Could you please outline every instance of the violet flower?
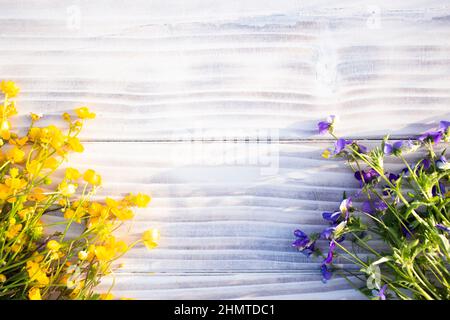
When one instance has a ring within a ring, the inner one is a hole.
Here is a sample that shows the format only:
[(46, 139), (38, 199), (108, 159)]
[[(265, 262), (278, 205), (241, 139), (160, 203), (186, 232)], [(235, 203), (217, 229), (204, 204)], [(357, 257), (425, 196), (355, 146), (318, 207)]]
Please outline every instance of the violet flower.
[(445, 133), (448, 129), (450, 126), (450, 121), (440, 121), (440, 127), (439, 125), (440, 130), (441, 130)]
[(336, 248), (336, 243), (333, 241), (331, 241), (329, 245), (329, 250), (326, 259), (322, 262), (325, 264), (330, 264), (332, 262), (335, 248)]
[(433, 186), (432, 190), (432, 194), (433, 196), (444, 195), (446, 193), (446, 189), (444, 184), (441, 182), (439, 182), (439, 191), (437, 187), (438, 186)]
[(423, 170), (427, 170), (429, 169), (431, 165), (431, 161), (427, 158), (422, 159), (419, 163), (419, 167), (423, 168), (421, 169)]
[(450, 227), (448, 227), (442, 224), (436, 224), (435, 227), (450, 234)]
[(323, 212), (322, 215), (323, 219), (329, 221), (335, 224), (341, 215), (341, 213), (342, 212), (338, 211), (333, 213), (331, 212)]
[(315, 241), (311, 241), (309, 237), (303, 231), (299, 230), (295, 230), (294, 233), (295, 237), (297, 237), (297, 238), (292, 244), (293, 247), (295, 247), (304, 254), (309, 257), (314, 251), (315, 249)]
[(354, 176), (360, 183), (360, 185), (362, 188), (364, 184), (367, 184), (376, 179), (380, 175), (372, 168), (367, 171), (368, 172), (364, 171), (365, 170), (355, 172)]
[(348, 198), (343, 200), (341, 203), (339, 208), (341, 213), (345, 215), (345, 220), (348, 220), (350, 208), (352, 207), (352, 198), (350, 197)]
[(318, 123), (318, 126), (319, 134), (324, 134), (329, 131), (329, 130), (333, 124), (333, 123), (335, 120), (335, 115), (330, 115), (327, 119), (327, 121), (322, 121)]
[(397, 141), (392, 144), (386, 143), (383, 150), (386, 155), (395, 154), (401, 151), (402, 145), (403, 147), (403, 142), (401, 141)]
[(450, 165), (444, 155), (442, 155), (436, 162), (436, 167), (441, 170), (448, 170), (450, 169)]
[(328, 279), (329, 281), (332, 277), (332, 274), (331, 269), (328, 268), (326, 264), (322, 264), (321, 267), (321, 271), (323, 278), (323, 280), (321, 281), (326, 282)]
[(352, 143), (353, 142), (352, 140), (348, 140), (341, 138), (335, 142), (335, 145), (334, 154), (338, 154), (344, 150), (346, 146)]
[(419, 140), (423, 142), (426, 141), (430, 141), (434, 143), (434, 144), (438, 144), (442, 139), (444, 134), (443, 131), (439, 130), (437, 131), (428, 131), (419, 136), (418, 139)]
[(387, 288), (387, 284), (386, 284), (382, 286), (376, 295), (377, 296), (378, 296), (380, 300), (386, 300), (386, 297), (385, 292)]
[(368, 201), (364, 201), (362, 205), (362, 211), (372, 215), (376, 213), (377, 212), (381, 212), (385, 211), (388, 207), (386, 203), (383, 201), (382, 200), (372, 201), (366, 200)]
[(331, 237), (336, 229), (335, 225), (330, 227), (326, 228), (321, 232), (320, 237), (320, 238), (325, 239), (331, 239)]

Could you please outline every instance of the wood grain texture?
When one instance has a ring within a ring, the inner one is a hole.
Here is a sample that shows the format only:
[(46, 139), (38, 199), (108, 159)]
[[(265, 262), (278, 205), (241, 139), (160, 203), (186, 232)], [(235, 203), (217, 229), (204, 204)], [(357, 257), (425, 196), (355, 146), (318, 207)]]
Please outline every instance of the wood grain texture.
[(138, 1), (130, 5), (127, 1), (97, 2), (44, 1), (47, 6), (26, 1), (13, 4), (0, 13), (1, 29), (0, 73), (2, 77), (15, 79), (23, 89), (20, 103), (22, 115), (38, 110), (48, 115), (48, 121), (54, 121), (57, 114), (80, 104), (88, 104), (98, 111), (100, 122), (85, 131), (83, 137), (90, 140), (122, 140), (207, 139), (240, 138), (276, 135), (283, 139), (316, 138), (315, 122), (329, 114), (337, 114), (342, 118), (341, 133), (357, 137), (379, 138), (388, 129), (396, 136), (405, 136), (417, 133), (449, 115), (450, 61), (448, 57), (450, 48), (449, 7), (442, 1), (416, 1), (394, 5), (387, 1), (376, 1), (371, 7), (359, 1), (348, 1), (336, 9), (327, 0), (313, 6), (300, 1), (286, 1), (231, 1), (224, 5), (222, 1), (169, 1)]
[[(135, 219), (122, 228), (123, 234), (130, 242), (136, 240), (143, 231), (149, 228), (159, 228), (162, 236), (159, 248), (150, 252), (141, 245), (137, 245), (118, 262), (123, 265), (116, 273), (115, 295), (137, 298), (210, 298), (325, 298), (355, 298), (357, 294), (343, 279), (337, 279), (329, 284), (322, 284), (319, 272), (320, 260), (308, 259), (291, 247), (294, 229), (301, 228), (306, 232), (321, 231), (326, 225), (321, 217), (321, 211), (336, 209), (344, 190), (351, 194), (357, 191), (358, 184), (349, 170), (339, 161), (321, 159), (320, 154), (331, 142), (306, 141), (301, 143), (281, 143), (272, 145), (240, 142), (226, 145), (221, 142), (111, 143), (87, 142), (85, 153), (73, 156), (69, 164), (84, 169), (91, 167), (100, 172), (107, 182), (97, 196), (123, 196), (127, 191), (151, 193), (153, 199), (149, 208), (138, 210)], [(386, 170), (399, 171), (403, 166), (389, 158), (386, 162)], [(109, 278), (100, 288), (105, 290), (113, 279)], [(346, 260), (340, 259), (338, 263), (352, 267)], [(381, 247), (381, 243), (374, 241), (374, 245)], [(374, 146), (374, 142), (367, 142), (368, 146)], [(318, 243), (324, 249), (325, 243)], [(359, 198), (354, 201), (359, 206)]]
[[(29, 111), (45, 114), (42, 124), (58, 122), (60, 114), (79, 105), (89, 105), (99, 116), (87, 126), (81, 137), (87, 142), (85, 154), (73, 156), (71, 163), (77, 167), (98, 169), (103, 175), (105, 184), (101, 195), (119, 196), (129, 191), (150, 193), (153, 197), (151, 208), (139, 211), (127, 237), (134, 240), (145, 228), (158, 227), (162, 233), (161, 247), (149, 252), (138, 246), (122, 259), (124, 266), (117, 273), (116, 295), (145, 299), (220, 299), (225, 298), (350, 299), (362, 297), (341, 279), (334, 279), (325, 285), (320, 280), (317, 261), (309, 261), (291, 247), (292, 232), (297, 226), (308, 232), (319, 230), (324, 226), (321, 211), (335, 209), (344, 191), (356, 192), (357, 184), (342, 163), (321, 159), (320, 154), (329, 143), (316, 134), (316, 123), (331, 113), (340, 116), (339, 134), (364, 139), (380, 139), (386, 132), (401, 139), (430, 128), (450, 116), (450, 5), (443, 0), (373, 1), (342, 0), (337, 4), (328, 0), (307, 1), (289, 0), (212, 0), (58, 1), (54, 0), (0, 1), (0, 78), (15, 80), (22, 89), (19, 102), (19, 115), (12, 124), (25, 129)], [(100, 288), (105, 290), (113, 279), (107, 278)], [(388, 161), (388, 167), (397, 170), (402, 166)], [(216, 141), (202, 143), (190, 140)]]

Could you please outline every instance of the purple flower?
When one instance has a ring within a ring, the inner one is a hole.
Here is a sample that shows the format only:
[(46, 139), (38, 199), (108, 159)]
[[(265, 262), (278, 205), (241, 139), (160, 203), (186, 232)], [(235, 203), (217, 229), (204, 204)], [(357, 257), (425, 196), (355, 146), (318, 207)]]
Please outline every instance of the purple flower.
[(429, 159), (427, 158), (422, 159), (419, 163), (419, 167), (423, 168), (422, 169), (422, 170), (426, 170), (430, 168), (431, 163)]
[(328, 268), (326, 264), (322, 264), (321, 267), (321, 271), (323, 278), (323, 282), (327, 282), (326, 281), (331, 279), (332, 277), (332, 273), (330, 269)]
[(381, 299), (379, 300), (386, 300), (386, 297), (385, 292), (387, 288), (387, 284), (385, 284), (378, 292), (376, 295), (377, 296)]
[(366, 146), (360, 144), (356, 144), (356, 145), (358, 152), (366, 154), (368, 149), (367, 148)]
[(324, 239), (330, 239), (336, 229), (336, 227), (334, 226), (330, 226), (332, 227), (329, 227), (325, 229), (321, 232), (320, 237)]
[(372, 215), (376, 213), (374, 212), (380, 212), (384, 211), (388, 208), (387, 204), (383, 201), (382, 200), (374, 201), (373, 202), (366, 200), (368, 201), (364, 201), (362, 205), (362, 211), (363, 211)]
[(450, 169), (450, 165), (444, 155), (442, 155), (436, 162), (436, 167), (441, 170), (446, 170)]
[(378, 177), (380, 175), (372, 168), (367, 171), (368, 172), (364, 171), (365, 170), (355, 172), (354, 176), (359, 182), (360, 180), (360, 185), (361, 187), (365, 184), (364, 183), (368, 184), (369, 183)]
[(331, 241), (329, 245), (329, 250), (326, 259), (322, 262), (325, 264), (330, 264), (332, 262), (335, 248), (336, 248), (336, 243), (333, 241)]
[(399, 175), (393, 173), (389, 173), (388, 178), (392, 183), (394, 183), (399, 179)]
[(386, 143), (384, 147), (384, 153), (388, 155), (392, 154), (393, 152), (394, 154), (397, 153), (399, 151), (401, 151), (401, 147), (402, 147), (403, 143), (402, 141), (398, 141), (392, 144), (390, 144)]
[(345, 220), (347, 220), (349, 216), (349, 212), (351, 207), (352, 207), (352, 201), (351, 197), (348, 198), (343, 200), (341, 203), (339, 208), (341, 213), (344, 214), (345, 214)]
[(336, 223), (339, 218), (342, 212), (338, 211), (333, 213), (329, 212), (323, 212), (322, 215), (323, 219), (324, 219), (333, 223)]
[(439, 125), (440, 130), (442, 130), (444, 132), (448, 131), (447, 130), (450, 126), (450, 122), (448, 121), (440, 121), (440, 127)]
[(333, 123), (335, 119), (335, 117), (334, 115), (330, 115), (327, 119), (327, 121), (322, 121), (318, 123), (318, 126), (319, 134), (324, 134), (329, 131), (329, 130)]
[(442, 224), (436, 224), (435, 227), (450, 234), (450, 227), (445, 226)]
[(311, 241), (309, 238), (303, 231), (299, 230), (294, 230), (294, 234), (297, 238), (292, 244), (292, 246), (297, 248), (300, 251), (307, 256), (309, 256), (314, 252), (315, 246), (315, 241)]
[(408, 239), (410, 239), (413, 235), (412, 231), (413, 231), (414, 228), (409, 224), (407, 227), (407, 229), (403, 224), (401, 227), (401, 231), (404, 236)]
[(443, 136), (443, 131), (439, 130), (437, 131), (428, 131), (419, 136), (418, 139), (419, 140), (423, 142), (426, 141), (430, 141), (434, 143), (434, 144), (438, 144), (441, 140)]
[(353, 142), (352, 140), (348, 140), (340, 138), (335, 143), (335, 147), (334, 154), (338, 154), (344, 150), (346, 146), (352, 143)]
[(439, 191), (437, 187), (438, 186), (433, 186), (432, 190), (432, 194), (433, 196), (444, 195), (446, 193), (446, 189), (444, 184), (441, 182), (439, 182)]

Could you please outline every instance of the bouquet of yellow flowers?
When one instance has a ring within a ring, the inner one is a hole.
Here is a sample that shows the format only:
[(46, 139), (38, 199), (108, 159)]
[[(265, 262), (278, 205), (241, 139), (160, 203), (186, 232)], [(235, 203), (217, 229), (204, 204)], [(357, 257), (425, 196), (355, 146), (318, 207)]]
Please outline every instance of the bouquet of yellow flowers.
[[(93, 200), (93, 196), (101, 185), (102, 180), (99, 174), (90, 169), (81, 174), (76, 168), (66, 167), (63, 178), (57, 179), (54, 172), (66, 161), (69, 152), (83, 152), (84, 148), (78, 137), (85, 119), (92, 119), (96, 116), (85, 106), (75, 109), (75, 116), (65, 113), (61, 116), (68, 124), (67, 130), (63, 131), (53, 125), (42, 127), (35, 126), (41, 116), (31, 113), (31, 124), (25, 137), (12, 132), (9, 118), (17, 113), (15, 98), (20, 90), (13, 81), (1, 81), (0, 88), (5, 96), (0, 108), (0, 299), (111, 299), (111, 293), (98, 294), (95, 290), (102, 277), (112, 272), (115, 267), (111, 264), (139, 242), (143, 242), (149, 249), (156, 247), (160, 235), (157, 229), (146, 230), (141, 239), (131, 244), (116, 238), (114, 232), (122, 222), (133, 218), (133, 207), (146, 207), (150, 201), (150, 196), (142, 194), (130, 194), (119, 200), (108, 198), (101, 202)], [(46, 223), (43, 218), (50, 212), (60, 212), (65, 216), (62, 221)], [(81, 231), (74, 236), (69, 230), (75, 225), (81, 226)], [(48, 233), (52, 229), (57, 231)]]

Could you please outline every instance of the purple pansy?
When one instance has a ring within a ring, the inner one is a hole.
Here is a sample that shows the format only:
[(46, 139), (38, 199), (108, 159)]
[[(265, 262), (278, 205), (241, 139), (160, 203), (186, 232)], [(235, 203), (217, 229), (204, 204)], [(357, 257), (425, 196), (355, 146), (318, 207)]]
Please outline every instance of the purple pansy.
[(325, 228), (321, 233), (320, 236), (322, 239), (330, 239), (336, 229), (336, 227), (335, 226)]
[(327, 256), (323, 262), (325, 264), (330, 264), (332, 262), (335, 248), (336, 248), (336, 243), (333, 241), (331, 241), (329, 245), (329, 250)]
[(438, 188), (435, 186), (433, 186), (432, 191), (432, 195), (435, 196), (440, 195), (438, 194), (444, 195), (446, 193), (446, 189), (444, 184), (441, 182), (439, 182), (439, 191)]
[(345, 220), (348, 220), (350, 208), (352, 207), (352, 198), (350, 197), (348, 198), (343, 200), (341, 203), (339, 208), (341, 213), (345, 214)]
[(450, 121), (440, 121), (440, 127), (439, 125), (440, 130), (443, 130), (441, 131), (446, 132), (450, 126)]
[(307, 256), (309, 256), (314, 252), (315, 246), (315, 241), (311, 241), (309, 237), (303, 231), (299, 230), (295, 230), (294, 232), (294, 236), (298, 238), (292, 243), (292, 246), (296, 247), (297, 249)]
[(332, 274), (331, 269), (328, 268), (326, 264), (322, 264), (321, 267), (321, 271), (323, 278), (323, 282), (327, 282), (326, 281), (331, 279), (332, 278)]
[(423, 158), (425, 159), (420, 160), (419, 164), (420, 165), (418, 166), (422, 168), (422, 170), (427, 170), (429, 169), (431, 165), (431, 161), (427, 158)]
[(380, 300), (386, 300), (386, 296), (385, 293), (387, 288), (387, 284), (386, 284), (382, 286), (376, 295), (377, 296), (378, 296)]
[(423, 142), (427, 140), (428, 140), (434, 143), (435, 144), (437, 144), (442, 140), (444, 133), (442, 130), (437, 130), (439, 131), (428, 131), (419, 136), (418, 139), (419, 140)]
[(334, 115), (330, 115), (327, 119), (327, 121), (322, 121), (318, 123), (318, 126), (319, 134), (324, 134), (328, 132), (334, 121), (336, 117)]
[(346, 146), (352, 143), (353, 142), (352, 140), (348, 140), (341, 138), (335, 142), (335, 145), (334, 154), (338, 154), (344, 150)]
[(386, 143), (384, 147), (384, 153), (388, 155), (392, 154), (393, 152), (394, 154), (399, 151), (400, 151), (403, 145), (403, 142), (401, 141), (397, 141), (392, 144)]
[(371, 168), (367, 172), (363, 170), (355, 172), (354, 176), (359, 182), (360, 180), (360, 184), (361, 188), (366, 182), (366, 184), (369, 183), (378, 177), (379, 177), (379, 174), (375, 170)]
[(450, 165), (444, 155), (442, 155), (436, 162), (436, 167), (441, 170), (446, 170), (450, 169)]
[(323, 212), (322, 215), (323, 219), (324, 219), (333, 223), (336, 223), (340, 216), (341, 216), (341, 212), (339, 211), (335, 212)]
[(450, 227), (448, 227), (442, 224), (436, 224), (435, 227), (450, 234)]
[(383, 201), (382, 200), (372, 201), (366, 200), (368, 201), (364, 201), (362, 205), (362, 211), (368, 213), (372, 215), (376, 213), (376, 212), (380, 212), (384, 211), (388, 208), (387, 204)]

